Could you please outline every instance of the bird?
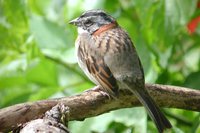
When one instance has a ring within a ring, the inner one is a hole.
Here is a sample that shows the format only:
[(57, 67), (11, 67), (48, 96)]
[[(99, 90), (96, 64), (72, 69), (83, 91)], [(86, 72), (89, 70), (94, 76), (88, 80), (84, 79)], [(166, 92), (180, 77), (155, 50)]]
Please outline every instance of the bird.
[(91, 81), (95, 84), (101, 86), (103, 92), (105, 92), (111, 96), (117, 98), (119, 93), (119, 89), (123, 88), (127, 89), (136, 96), (146, 109), (150, 117), (154, 122), (159, 132), (159, 133), (163, 133), (167, 129), (172, 128), (171, 124), (153, 100), (145, 87), (145, 81), (143, 68), (140, 60), (136, 50), (130, 37), (126, 31), (117, 23), (116, 19), (103, 10), (101, 9), (93, 9), (84, 12), (78, 17), (70, 21), (69, 23), (77, 27), (78, 31), (78, 36), (75, 42), (75, 46), (78, 63), (80, 67)]

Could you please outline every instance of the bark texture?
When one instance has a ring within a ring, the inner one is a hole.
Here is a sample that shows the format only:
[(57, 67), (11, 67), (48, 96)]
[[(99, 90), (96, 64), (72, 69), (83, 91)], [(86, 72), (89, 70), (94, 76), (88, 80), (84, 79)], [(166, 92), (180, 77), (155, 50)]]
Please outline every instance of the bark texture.
[[(110, 99), (108, 96), (104, 95), (98, 91), (92, 89), (81, 94), (73, 96), (56, 99), (25, 103), (15, 105), (1, 109), (0, 110), (0, 131), (4, 131), (3, 132), (12, 130), (20, 124), (27, 122), (31, 120), (39, 118), (44, 115), (45, 112), (50, 109), (57, 104), (63, 104), (69, 108), (69, 120), (83, 120), (87, 118), (99, 115), (109, 111), (118, 109), (123, 108), (127, 108), (131, 107), (142, 106), (141, 105), (134, 95), (131, 94), (128, 90), (124, 91), (121, 91), (118, 99)], [(150, 84), (146, 84), (146, 87), (152, 97), (160, 107), (172, 108), (176, 108), (189, 110), (196, 111), (200, 111), (200, 91), (192, 89), (181, 87), (172, 86), (166, 85)], [(98, 86), (94, 87), (98, 89)]]

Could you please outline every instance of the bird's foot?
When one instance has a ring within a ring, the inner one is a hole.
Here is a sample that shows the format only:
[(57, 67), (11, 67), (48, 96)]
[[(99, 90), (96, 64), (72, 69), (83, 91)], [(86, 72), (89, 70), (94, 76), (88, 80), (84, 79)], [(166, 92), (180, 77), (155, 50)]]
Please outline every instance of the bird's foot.
[(102, 87), (98, 85), (94, 87), (94, 88), (83, 91), (86, 92), (93, 91), (98, 92), (102, 95), (108, 98), (109, 99), (111, 99), (111, 95), (110, 97), (109, 93), (105, 92), (102, 88)]

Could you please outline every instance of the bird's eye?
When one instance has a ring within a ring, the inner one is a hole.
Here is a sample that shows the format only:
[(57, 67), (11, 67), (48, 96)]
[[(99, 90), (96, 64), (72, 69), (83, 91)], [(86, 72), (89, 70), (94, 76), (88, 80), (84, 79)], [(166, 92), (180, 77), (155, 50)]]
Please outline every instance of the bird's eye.
[(92, 25), (93, 24), (91, 20), (87, 20), (87, 22), (86, 20), (84, 24), (86, 24), (84, 25), (88, 27)]

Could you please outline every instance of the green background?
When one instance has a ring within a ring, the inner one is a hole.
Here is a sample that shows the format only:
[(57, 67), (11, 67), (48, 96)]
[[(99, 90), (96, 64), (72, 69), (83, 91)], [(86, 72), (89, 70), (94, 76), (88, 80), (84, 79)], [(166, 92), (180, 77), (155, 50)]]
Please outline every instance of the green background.
[[(187, 24), (194, 18), (200, 15), (200, 9), (197, 9), (197, 0), (101, 0), (0, 0), (0, 108), (23, 102), (54, 98), (73, 95), (77, 94), (94, 86), (86, 77), (77, 65), (74, 49), (74, 44), (77, 34), (76, 27), (68, 24), (69, 21), (78, 16), (83, 12), (90, 9), (103, 9), (116, 18), (119, 24), (128, 31), (136, 47), (144, 68), (147, 83), (156, 83), (181, 86), (189, 87), (195, 89), (200, 89), (200, 26), (196, 29), (195, 33), (189, 34)], [(138, 108), (124, 109), (113, 111), (97, 117), (87, 119), (80, 122), (70, 122), (70, 130), (74, 133), (87, 133), (91, 132), (96, 133), (153, 133), (157, 131), (153, 123), (147, 115), (144, 109), (142, 107)], [(178, 109), (164, 109), (165, 112), (173, 126), (173, 132), (178, 133), (200, 133), (200, 116), (198, 112), (189, 111)]]

